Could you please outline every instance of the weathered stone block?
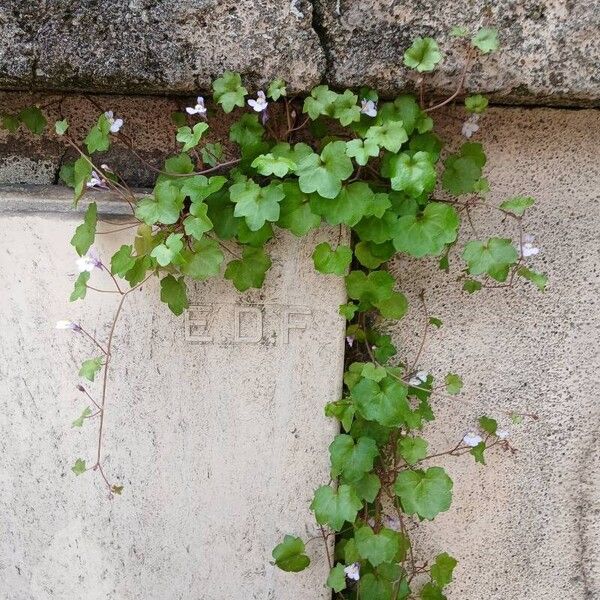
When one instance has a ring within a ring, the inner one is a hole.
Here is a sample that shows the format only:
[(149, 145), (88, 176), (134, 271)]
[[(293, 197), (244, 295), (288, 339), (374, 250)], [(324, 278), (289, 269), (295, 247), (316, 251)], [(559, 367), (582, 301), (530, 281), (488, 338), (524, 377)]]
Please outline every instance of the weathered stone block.
[(524, 103), (583, 103), (597, 101), (600, 97), (600, 74), (598, 67), (600, 60), (600, 12), (594, 2), (552, 2), (525, 0), (484, 0), (440, 2), (436, 0), (368, 0), (361, 2), (347, 2), (336, 0), (315, 0), (316, 20), (320, 25), (328, 59), (327, 79), (335, 86), (353, 86), (370, 85), (390, 96), (414, 85), (417, 76), (403, 66), (403, 53), (416, 36), (433, 36), (445, 50), (455, 48), (444, 60), (441, 70), (433, 79), (433, 86), (442, 94), (452, 91), (456, 87), (465, 54), (459, 42), (453, 42), (449, 34), (453, 25), (464, 25), (473, 30), (483, 26), (494, 26), (500, 29), (501, 49), (484, 59), (468, 78), (465, 85), (468, 90), (492, 94), (495, 100)]
[[(336, 425), (322, 414), (325, 403), (338, 397), (341, 390), (344, 323), (336, 309), (345, 297), (342, 279), (316, 274), (310, 256), (315, 244), (329, 236), (325, 230), (301, 240), (287, 235), (268, 247), (274, 261), (264, 289), (239, 295), (227, 281), (217, 280), (191, 287), (191, 307), (186, 317), (174, 318), (160, 302), (155, 284), (148, 284), (129, 298), (118, 328), (106, 410), (105, 467), (111, 477), (125, 484), (123, 495), (109, 502), (104, 484), (93, 472), (76, 478), (69, 469), (78, 456), (92, 460), (97, 436), (91, 420), (79, 432), (69, 425), (85, 405), (84, 396), (75, 390), (79, 361), (94, 355), (90, 343), (76, 333), (53, 330), (56, 319), (71, 318), (90, 328), (99, 338), (106, 335), (117, 298), (108, 294), (92, 294), (82, 303), (67, 305), (75, 256), (67, 241), (76, 224), (72, 214), (64, 213), (70, 197), (30, 197), (38, 214), (14, 212), (28, 204), (8, 189), (0, 198), (0, 227), (4, 235), (0, 257), (0, 381), (0, 415), (2, 467), (0, 471), (0, 577), (3, 600), (40, 600), (85, 598), (89, 600), (249, 600), (328, 599), (331, 593), (323, 586), (328, 569), (323, 547), (314, 541), (307, 548), (314, 564), (302, 575), (285, 574), (269, 564), (271, 548), (288, 532), (311, 537), (317, 528), (308, 509), (314, 488), (329, 479), (327, 448)], [(106, 256), (127, 239), (126, 233), (98, 236), (100, 255)], [(116, 209), (114, 204), (101, 204), (103, 211)]]
[(137, 0), (126, 3), (116, 0), (90, 1), (75, 3), (62, 0), (41, 0), (26, 4), (18, 0), (8, 0), (0, 4), (0, 86), (9, 87), (35, 86), (39, 88), (54, 89), (173, 93), (189, 92), (210, 87), (210, 81), (227, 69), (240, 71), (257, 86), (278, 76), (288, 80), (291, 89), (303, 90), (319, 82), (323, 68), (323, 52), (311, 24), (312, 7), (310, 3), (285, 0)]

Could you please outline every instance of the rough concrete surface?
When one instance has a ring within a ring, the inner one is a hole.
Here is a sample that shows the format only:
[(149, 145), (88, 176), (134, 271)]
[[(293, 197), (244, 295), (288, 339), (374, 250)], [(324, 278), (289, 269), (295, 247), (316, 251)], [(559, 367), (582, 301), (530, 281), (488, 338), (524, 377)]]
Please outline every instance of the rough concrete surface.
[(323, 68), (323, 54), (317, 35), (311, 27), (311, 5), (307, 1), (294, 10), (296, 3), (285, 0), (135, 0), (125, 3), (116, 0), (90, 1), (74, 3), (63, 0), (38, 0), (26, 4), (19, 0), (5, 0), (0, 7), (0, 85), (6, 88), (23, 87), (139, 93), (146, 91), (162, 94), (166, 92), (180, 93), (209, 88), (211, 81), (227, 69), (241, 71), (256, 86), (276, 77), (284, 77), (293, 89), (304, 89), (319, 81)]
[[(398, 258), (391, 267), (403, 290), (410, 291), (411, 313), (400, 325), (387, 324), (402, 355), (415, 356), (424, 322), (417, 295), (424, 287), (429, 313), (443, 319), (443, 328), (431, 331), (419, 366), (442, 378), (447, 372), (461, 373), (466, 384), (462, 396), (440, 397), (436, 403), (439, 419), (426, 430), (435, 451), (449, 449), (468, 431), (473, 429), (480, 414), (491, 415), (511, 430), (511, 442), (519, 451), (514, 455), (490, 450), (486, 467), (475, 464), (471, 456), (440, 461), (454, 479), (454, 501), (451, 510), (419, 528), (417, 550), (424, 559), (446, 550), (460, 561), (448, 597), (452, 600), (474, 599), (501, 600), (594, 600), (600, 597), (600, 470), (599, 466), (600, 388), (600, 161), (600, 112), (590, 111), (493, 109), (481, 120), (482, 130), (473, 139), (484, 141), (488, 155), (487, 173), (491, 184), (490, 202), (496, 204), (514, 194), (532, 194), (538, 201), (525, 221), (525, 232), (535, 235), (540, 254), (527, 260), (530, 267), (549, 274), (549, 286), (544, 294), (522, 282), (513, 290), (486, 290), (470, 296), (460, 290), (460, 283), (437, 269), (435, 260), (415, 261)], [(515, 237), (511, 223), (501, 224), (492, 210), (475, 212), (473, 223), (480, 237), (498, 234)], [(539, 415), (537, 422), (527, 417), (521, 426), (511, 426), (509, 411)], [(459, 247), (450, 255), (454, 274), (462, 268)], [(460, 132), (460, 121), (448, 120), (447, 133)], [(465, 240), (477, 237), (465, 224)]]
[[(75, 332), (54, 330), (56, 319), (73, 318), (104, 340), (117, 300), (109, 294), (92, 294), (82, 303), (68, 305), (75, 255), (67, 243), (77, 220), (63, 214), (4, 214), (0, 216), (3, 239), (0, 257), (0, 322), (0, 456), (0, 597), (4, 600), (288, 600), (329, 598), (323, 585), (327, 572), (323, 546), (312, 542), (307, 548), (314, 565), (302, 575), (285, 574), (269, 564), (271, 550), (286, 532), (311, 537), (316, 527), (308, 508), (314, 488), (329, 479), (327, 450), (336, 426), (323, 415), (323, 405), (340, 394), (343, 352), (343, 323), (336, 310), (345, 297), (341, 280), (315, 274), (310, 256), (315, 244), (328, 236), (322, 231), (302, 241), (289, 236), (270, 246), (274, 262), (264, 289), (239, 295), (227, 281), (198, 284), (190, 293), (193, 305), (184, 319), (173, 317), (159, 300), (155, 284), (148, 284), (129, 298), (118, 328), (106, 410), (105, 467), (110, 477), (125, 484), (122, 496), (110, 501), (98, 475), (91, 472), (76, 478), (69, 470), (77, 456), (93, 461), (97, 432), (91, 421), (80, 430), (70, 427), (87, 402), (75, 388), (80, 361), (95, 354), (90, 343)], [(128, 237), (125, 232), (98, 237), (101, 256), (107, 256)], [(100, 288), (111, 283), (94, 274)], [(98, 395), (98, 383), (88, 385), (92, 394)]]
[(81, 90), (120, 93), (186, 94), (209, 88), (211, 80), (227, 69), (239, 70), (254, 89), (279, 76), (289, 81), (291, 90), (306, 92), (323, 78), (336, 87), (371, 85), (390, 95), (414, 84), (415, 77), (403, 67), (403, 53), (417, 35), (431, 35), (440, 41), (446, 54), (441, 73), (432, 80), (441, 95), (455, 88), (464, 52), (448, 35), (452, 25), (465, 25), (473, 29), (488, 25), (500, 27), (503, 47), (498, 53), (484, 61), (467, 80), (467, 89), (494, 93), (495, 99), (511, 102), (588, 104), (600, 98), (600, 43), (597, 33), (600, 28), (600, 13), (595, 2), (543, 0), (456, 0), (441, 3), (434, 0), (258, 0), (136, 0), (126, 3), (111, 0), (73, 3), (62, 0), (6, 0), (0, 4), (0, 88)]
[(500, 30), (501, 49), (478, 62), (466, 82), (467, 89), (491, 93), (496, 100), (523, 103), (577, 103), (597, 100), (600, 96), (600, 74), (598, 68), (600, 60), (600, 12), (595, 2), (557, 2), (549, 0), (454, 0), (447, 2), (432, 0), (368, 0), (360, 2), (329, 0), (315, 0), (316, 15), (326, 41), (328, 61), (327, 79), (336, 86), (352, 86), (371, 85), (388, 94), (393, 94), (414, 83), (418, 75), (403, 68), (403, 53), (416, 36), (432, 36), (437, 40), (446, 55), (432, 82), (437, 89), (447, 91), (455, 88), (465, 59), (464, 43), (454, 40), (449, 34), (453, 25), (464, 25), (474, 32), (482, 26), (494, 26)]

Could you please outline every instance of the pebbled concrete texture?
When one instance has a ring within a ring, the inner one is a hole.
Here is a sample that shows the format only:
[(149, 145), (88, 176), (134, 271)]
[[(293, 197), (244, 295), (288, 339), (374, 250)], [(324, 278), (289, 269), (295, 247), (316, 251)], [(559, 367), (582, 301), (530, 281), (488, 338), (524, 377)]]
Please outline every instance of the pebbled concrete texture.
[[(460, 561), (447, 597), (452, 600), (468, 598), (505, 599), (593, 600), (600, 597), (600, 492), (599, 465), (600, 315), (600, 167), (597, 150), (600, 144), (600, 112), (594, 111), (491, 109), (481, 121), (482, 129), (473, 139), (484, 142), (488, 156), (489, 202), (495, 204), (514, 194), (532, 194), (538, 201), (525, 220), (525, 232), (535, 235), (540, 254), (527, 260), (530, 267), (549, 274), (549, 287), (543, 294), (523, 282), (508, 290), (485, 290), (471, 296), (462, 291), (454, 276), (463, 267), (458, 248), (451, 253), (451, 276), (438, 271), (435, 260), (414, 261), (397, 257), (390, 269), (408, 293), (412, 308), (407, 319), (398, 325), (386, 324), (403, 356), (414, 357), (421, 338), (423, 315), (417, 295), (424, 288), (429, 313), (444, 320), (443, 328), (431, 330), (419, 366), (441, 378), (450, 371), (462, 374), (465, 384), (461, 396), (440, 396), (435, 404), (439, 420), (425, 431), (435, 452), (451, 448), (466, 432), (474, 429), (481, 413), (492, 416), (511, 431), (511, 443), (519, 450), (515, 455), (492, 450), (487, 455), (488, 466), (477, 465), (471, 456), (440, 461), (454, 479), (454, 501), (451, 510), (419, 528), (417, 550), (423, 560), (447, 550)], [(482, 210), (472, 213), (477, 236), (464, 224), (464, 240), (498, 234), (516, 239), (511, 223), (502, 224), (493, 211)], [(444, 129), (460, 144), (460, 122), (449, 113)], [(526, 417), (520, 426), (510, 425), (509, 412), (537, 414), (538, 420)]]
[[(76, 478), (69, 469), (78, 456), (93, 462), (97, 430), (89, 420), (80, 431), (69, 426), (87, 403), (75, 388), (79, 363), (94, 354), (91, 344), (78, 334), (53, 329), (56, 319), (74, 319), (104, 340), (115, 309), (116, 296), (92, 293), (83, 303), (68, 305), (75, 256), (67, 242), (77, 222), (73, 214), (42, 212), (33, 214), (0, 213), (3, 242), (0, 257), (0, 281), (3, 291), (0, 303), (0, 415), (2, 468), (0, 474), (0, 597), (4, 600), (165, 600), (327, 599), (330, 595), (323, 585), (328, 571), (323, 546), (313, 542), (306, 547), (314, 565), (303, 575), (286, 574), (271, 566), (271, 549), (287, 532), (311, 538), (317, 528), (308, 509), (314, 488), (329, 480), (327, 447), (336, 430), (333, 421), (323, 415), (324, 404), (340, 395), (343, 360), (343, 324), (336, 307), (345, 299), (342, 281), (314, 273), (310, 253), (330, 232), (322, 231), (302, 240), (287, 236), (269, 247), (274, 263), (263, 290), (239, 294), (225, 280), (196, 285), (190, 292), (192, 306), (186, 317), (174, 318), (159, 300), (155, 283), (147, 284), (129, 298), (118, 328), (106, 410), (105, 467), (110, 477), (125, 484), (123, 495), (110, 501), (99, 477), (91, 472)], [(125, 232), (98, 237), (100, 256), (107, 256), (130, 237)], [(107, 289), (111, 281), (94, 273), (98, 287)], [(57, 196), (48, 198), (47, 210), (56, 208)], [(99, 384), (92, 383), (89, 391), (97, 398)], [(0, 199), (0, 207), (9, 207), (8, 196)], [(104, 223), (98, 229), (115, 229), (115, 225)], [(62, 204), (72, 202), (67, 191)]]
[(600, 58), (600, 43), (597, 33), (600, 27), (600, 13), (593, 2), (564, 2), (521, 0), (481, 0), (440, 2), (436, 0), (367, 0), (360, 2), (329, 0), (315, 0), (315, 8), (328, 56), (327, 80), (336, 86), (355, 86), (370, 85), (391, 96), (408, 87), (414, 87), (419, 75), (403, 67), (403, 54), (416, 36), (432, 36), (439, 42), (444, 58), (439, 69), (433, 77), (425, 76), (426, 85), (439, 89), (440, 93), (455, 90), (466, 55), (465, 44), (449, 35), (453, 25), (463, 25), (473, 32), (484, 26), (494, 26), (500, 30), (501, 49), (477, 61), (465, 83), (467, 90), (491, 94), (494, 101), (524, 104), (558, 103), (581, 104), (597, 102), (600, 95), (600, 77), (598, 69)]
[(39, 0), (25, 5), (18, 0), (6, 0), (0, 7), (0, 38), (7, 40), (0, 45), (0, 85), (6, 88), (23, 87), (139, 93), (182, 93), (209, 88), (212, 80), (228, 69), (240, 71), (256, 86), (276, 77), (284, 77), (293, 89), (304, 89), (319, 81), (323, 68), (323, 54), (317, 35), (311, 27), (311, 4), (303, 1), (300, 9), (288, 0), (182, 0), (136, 0), (126, 3), (115, 0), (91, 1), (74, 4), (64, 0)]
[(256, 0), (136, 0), (126, 3), (110, 0), (73, 3), (62, 0), (35, 0), (27, 4), (17, 0), (5, 0), (0, 6), (0, 89), (39, 89), (120, 93), (187, 94), (209, 89), (211, 80), (227, 69), (241, 71), (251, 88), (259, 88), (278, 76), (287, 80), (291, 91), (306, 92), (323, 79), (335, 87), (359, 87), (368, 83), (389, 96), (415, 84), (415, 76), (403, 67), (403, 53), (417, 35), (431, 35), (440, 41), (446, 56), (440, 73), (433, 78), (432, 85), (442, 95), (454, 89), (464, 52), (448, 35), (452, 25), (465, 25), (473, 29), (488, 25), (500, 27), (503, 48), (476, 68), (467, 81), (467, 90), (493, 93), (495, 99), (504, 102), (585, 105), (599, 102), (600, 82), (597, 65), (600, 60), (600, 15), (594, 2), (538, 0), (455, 0), (443, 3), (432, 0)]

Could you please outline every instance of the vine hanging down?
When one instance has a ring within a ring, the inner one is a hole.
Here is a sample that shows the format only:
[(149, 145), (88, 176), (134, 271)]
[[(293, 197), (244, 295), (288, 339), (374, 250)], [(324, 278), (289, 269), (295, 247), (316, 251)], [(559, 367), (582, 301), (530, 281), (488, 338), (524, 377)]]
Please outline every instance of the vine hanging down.
[[(326, 583), (338, 597), (364, 600), (443, 599), (445, 586), (451, 581), (456, 560), (444, 552), (425, 564), (417, 561), (408, 534), (408, 520), (431, 520), (451, 506), (453, 482), (435, 458), (468, 454), (481, 464), (490, 448), (514, 450), (494, 419), (481, 417), (478, 428), (445, 452), (431, 453), (421, 429), (435, 418), (431, 401), (434, 392), (459, 393), (463, 383), (457, 374), (449, 373), (441, 384), (418, 367), (428, 328), (442, 326), (441, 320), (429, 314), (422, 294), (426, 325), (418, 355), (408, 362), (398, 361), (392, 339), (377, 328), (382, 319), (402, 319), (409, 303), (384, 265), (398, 253), (414, 257), (439, 257), (439, 268), (450, 271), (450, 254), (461, 250), (464, 267), (458, 276), (466, 293), (511, 286), (523, 278), (543, 290), (547, 279), (525, 263), (539, 251), (522, 230), (523, 215), (535, 202), (530, 196), (516, 195), (495, 206), (487, 201), (486, 156), (481, 144), (472, 140), (489, 101), (479, 94), (464, 98), (465, 119), (461, 131), (467, 139), (457, 151), (449, 154), (434, 131), (434, 111), (462, 97), (466, 76), (475, 59), (498, 48), (497, 31), (488, 28), (472, 33), (457, 27), (452, 32), (465, 49), (465, 67), (454, 94), (442, 101), (429, 100), (424, 75), (437, 67), (443, 55), (432, 38), (418, 38), (405, 53), (404, 63), (419, 74), (417, 97), (406, 95), (382, 102), (374, 89), (335, 91), (319, 84), (304, 100), (287, 96), (285, 82), (278, 80), (250, 98), (239, 74), (228, 71), (214, 82), (212, 102), (200, 97), (172, 118), (179, 153), (167, 158), (157, 173), (154, 189), (146, 195), (135, 194), (117, 172), (96, 157), (119, 143), (136, 153), (124, 120), (105, 108), (82, 142), (71, 135), (67, 119), (56, 120), (53, 131), (79, 158), (61, 169), (61, 179), (74, 188), (75, 204), (92, 188), (110, 189), (130, 207), (131, 221), (109, 231), (98, 231), (97, 203), (91, 201), (71, 241), (77, 253), (79, 272), (71, 297), (74, 302), (93, 292), (118, 297), (116, 312), (105, 344), (78, 323), (62, 320), (56, 326), (87, 337), (95, 353), (82, 363), (79, 374), (88, 384), (78, 386), (88, 403), (72, 426), (98, 422), (97, 451), (92, 461), (77, 458), (72, 472), (97, 471), (111, 496), (124, 490), (107, 472), (103, 460), (103, 425), (108, 403), (109, 368), (114, 358), (114, 332), (126, 298), (152, 275), (160, 278), (160, 296), (174, 314), (181, 315), (188, 306), (186, 282), (224, 275), (240, 292), (261, 287), (272, 263), (264, 245), (283, 228), (300, 237), (324, 223), (352, 229), (354, 245), (320, 243), (311, 255), (317, 272), (344, 277), (349, 301), (338, 309), (348, 322), (347, 335), (355, 356), (344, 374), (344, 397), (326, 405), (325, 414), (340, 421), (342, 431), (330, 444), (331, 481), (316, 489), (311, 507), (332, 568)], [(458, 246), (460, 221), (480, 208), (514, 224), (516, 240), (500, 237), (470, 239)], [(274, 565), (294, 573), (310, 566), (304, 540), (288, 534), (273, 551)], [(22, 124), (34, 133), (43, 133), (48, 121), (39, 107), (30, 107), (14, 115), (3, 115), (2, 125), (14, 131)], [(97, 255), (93, 247), (96, 235), (129, 229), (136, 236), (107, 260)], [(206, 142), (206, 133), (222, 112), (235, 114), (227, 140)], [(94, 272), (108, 272), (113, 288), (102, 289), (91, 284)], [(101, 381), (97, 397), (92, 391), (98, 377)]]

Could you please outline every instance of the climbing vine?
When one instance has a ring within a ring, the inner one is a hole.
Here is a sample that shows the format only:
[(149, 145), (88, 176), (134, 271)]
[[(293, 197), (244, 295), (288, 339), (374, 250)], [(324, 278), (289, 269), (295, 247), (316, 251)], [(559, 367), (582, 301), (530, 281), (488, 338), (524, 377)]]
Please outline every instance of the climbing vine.
[[(454, 94), (442, 101), (429, 100), (425, 77), (443, 60), (438, 44), (431, 38), (417, 38), (404, 55), (405, 65), (418, 73), (417, 93), (381, 102), (375, 89), (335, 91), (319, 84), (305, 100), (287, 96), (285, 82), (277, 80), (251, 98), (238, 73), (227, 72), (214, 81), (212, 102), (201, 97), (172, 118), (179, 153), (166, 159), (158, 174), (151, 193), (135, 193), (118, 173), (95, 158), (116, 143), (135, 151), (124, 120), (104, 109), (83, 141), (72, 136), (66, 118), (54, 122), (54, 132), (79, 158), (61, 168), (60, 178), (74, 189), (75, 204), (94, 187), (113, 191), (131, 210), (131, 222), (117, 229), (135, 231), (135, 237), (109, 258), (100, 257), (93, 248), (99, 221), (97, 203), (91, 200), (72, 238), (79, 272), (70, 300), (83, 300), (90, 291), (119, 298), (108, 338), (102, 343), (78, 322), (60, 321), (56, 326), (87, 337), (94, 351), (78, 371), (86, 385), (77, 385), (88, 403), (72, 424), (98, 423), (97, 452), (92, 460), (78, 458), (71, 469), (76, 475), (97, 471), (111, 496), (124, 490), (106, 471), (103, 460), (103, 426), (108, 404), (109, 369), (115, 355), (113, 335), (127, 297), (153, 275), (160, 279), (160, 298), (176, 316), (188, 309), (187, 280), (203, 281), (223, 274), (239, 292), (261, 287), (272, 263), (265, 245), (282, 228), (300, 237), (323, 224), (351, 229), (354, 244), (322, 242), (311, 255), (317, 272), (345, 278), (348, 301), (338, 309), (347, 322), (348, 355), (343, 397), (327, 404), (324, 414), (340, 421), (341, 431), (330, 444), (331, 479), (315, 491), (311, 505), (330, 566), (327, 584), (337, 597), (365, 600), (444, 599), (444, 587), (451, 581), (456, 560), (445, 552), (422, 564), (416, 559), (407, 530), (410, 519), (431, 520), (451, 506), (453, 482), (435, 458), (468, 454), (482, 465), (490, 448), (515, 451), (495, 420), (482, 415), (478, 430), (467, 434), (446, 452), (430, 453), (422, 428), (434, 418), (433, 393), (459, 394), (463, 383), (458, 374), (448, 373), (440, 384), (418, 367), (428, 327), (442, 327), (442, 320), (428, 313), (425, 292), (420, 295), (426, 325), (420, 350), (410, 361), (399, 360), (390, 336), (381, 331), (382, 319), (403, 319), (409, 304), (385, 266), (398, 252), (413, 257), (439, 257), (439, 268), (449, 273), (451, 252), (460, 254), (465, 265), (457, 276), (466, 293), (512, 286), (521, 278), (544, 290), (547, 278), (525, 264), (538, 250), (522, 228), (523, 215), (535, 202), (530, 196), (514, 196), (496, 206), (487, 201), (486, 157), (482, 144), (470, 140), (489, 101), (481, 95), (463, 96), (464, 81), (474, 60), (498, 49), (497, 31), (486, 27), (474, 33), (458, 26), (451, 31), (465, 50), (465, 65)], [(458, 246), (460, 223), (480, 208), (514, 224), (515, 240), (499, 237), (470, 239)], [(448, 153), (433, 128), (435, 110), (464, 98), (465, 119), (461, 131), (467, 139), (456, 152)], [(310, 566), (307, 543), (291, 532), (273, 551), (274, 565), (295, 573)], [(1, 118), (4, 127), (14, 131), (22, 125), (39, 135), (48, 125), (42, 109), (34, 106)], [(227, 141), (207, 143), (204, 136), (221, 112), (235, 114)], [(96, 271), (108, 272), (114, 288), (103, 290), (91, 284)], [(100, 378), (99, 393), (91, 392)]]

